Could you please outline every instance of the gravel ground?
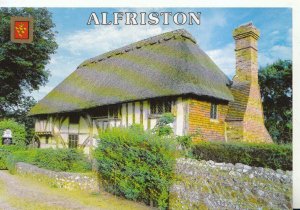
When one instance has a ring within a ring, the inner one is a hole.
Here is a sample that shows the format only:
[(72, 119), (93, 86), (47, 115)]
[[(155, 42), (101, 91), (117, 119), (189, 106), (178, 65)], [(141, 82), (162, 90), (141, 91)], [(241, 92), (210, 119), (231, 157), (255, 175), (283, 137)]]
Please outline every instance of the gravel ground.
[(17, 175), (12, 175), (7, 171), (0, 170), (0, 209), (7, 210), (23, 209), (38, 210), (48, 209), (53, 210), (70, 209), (91, 210), (95, 209), (99, 210), (106, 209), (112, 210), (135, 209), (150, 209), (150, 208), (142, 204), (116, 197), (107, 193), (96, 195), (83, 194), (80, 192), (75, 193), (73, 192), (68, 192), (63, 189), (52, 188), (28, 178), (24, 178)]

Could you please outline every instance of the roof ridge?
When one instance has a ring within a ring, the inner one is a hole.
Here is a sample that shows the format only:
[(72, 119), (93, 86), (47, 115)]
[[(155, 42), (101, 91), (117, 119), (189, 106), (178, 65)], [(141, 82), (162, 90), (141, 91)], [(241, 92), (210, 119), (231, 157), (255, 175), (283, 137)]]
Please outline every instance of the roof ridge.
[(184, 29), (179, 29), (167, 32), (141, 40), (125, 46), (113, 50), (97, 56), (86, 60), (77, 67), (77, 69), (81, 67), (83, 67), (89, 64), (90, 63), (95, 63), (112, 57), (118, 55), (126, 53), (146, 46), (155, 44), (159, 43), (163, 41), (168, 41), (172, 39), (175, 39), (179, 37), (183, 37), (183, 38), (191, 40), (192, 42), (196, 44), (197, 43), (195, 39), (189, 32)]

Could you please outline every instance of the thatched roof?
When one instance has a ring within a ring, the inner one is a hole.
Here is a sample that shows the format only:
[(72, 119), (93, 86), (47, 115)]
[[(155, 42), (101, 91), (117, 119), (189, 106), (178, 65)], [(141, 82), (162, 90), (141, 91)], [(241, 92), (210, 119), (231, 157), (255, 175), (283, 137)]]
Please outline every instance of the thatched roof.
[(191, 94), (229, 101), (234, 99), (227, 85), (231, 82), (228, 78), (198, 46), (194, 38), (186, 30), (177, 30), (143, 40), (85, 61), (70, 75), (32, 108), (30, 115), (46, 114), (77, 111), (94, 107), (136, 100), (168, 96)]

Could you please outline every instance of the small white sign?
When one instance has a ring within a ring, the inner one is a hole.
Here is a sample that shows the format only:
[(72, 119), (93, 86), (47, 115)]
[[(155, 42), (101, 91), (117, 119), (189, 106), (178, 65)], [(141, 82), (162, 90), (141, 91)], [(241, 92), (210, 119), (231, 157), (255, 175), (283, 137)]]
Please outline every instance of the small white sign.
[(10, 129), (6, 129), (5, 131), (4, 129), (3, 136), (1, 137), (6, 138), (12, 138), (12, 131)]

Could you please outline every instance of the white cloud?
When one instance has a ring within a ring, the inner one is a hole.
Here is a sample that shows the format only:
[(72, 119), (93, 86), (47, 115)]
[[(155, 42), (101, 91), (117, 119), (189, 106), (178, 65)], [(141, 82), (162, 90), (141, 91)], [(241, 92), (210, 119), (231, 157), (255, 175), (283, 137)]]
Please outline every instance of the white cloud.
[(285, 60), (288, 59), (292, 59), (292, 49), (290, 46), (278, 45), (274, 45), (274, 46), (267, 51), (266, 51), (259, 53), (259, 65), (263, 67), (264, 66), (272, 63), (279, 59)]
[(272, 47), (270, 51), (271, 56), (276, 59), (291, 59), (292, 54), (291, 54), (292, 52), (291, 47), (279, 45), (276, 45)]
[(211, 58), (225, 74), (231, 78), (235, 73), (235, 56), (234, 45), (235, 44), (231, 43), (229, 44), (228, 44), (223, 48), (216, 49), (210, 50), (206, 52)]
[(87, 54), (93, 56), (115, 49), (140, 40), (172, 30), (172, 28), (163, 28), (160, 26), (108, 26), (104, 27), (96, 26), (89, 30), (83, 30), (77, 31), (67, 36), (62, 38), (60, 42), (60, 46), (64, 49), (76, 55), (80, 55)]
[(279, 34), (279, 31), (277, 30), (274, 31), (269, 34), (271, 35), (275, 35)]
[(225, 27), (227, 24), (227, 20), (225, 15), (224, 12), (215, 12), (209, 16), (202, 15), (201, 18), (201, 27), (197, 28), (194, 32), (194, 34), (196, 38), (198, 43), (202, 49), (210, 49), (212, 45), (212, 42), (214, 42), (218, 41), (218, 38), (216, 38), (216, 30), (218, 30), (221, 28)]
[[(234, 47), (235, 47), (233, 43), (228, 44), (224, 46), (226, 47), (215, 49), (213, 49), (206, 52), (211, 58), (227, 76), (229, 76), (230, 79), (235, 73), (235, 54)], [(261, 52), (258, 53), (259, 66), (265, 66), (274, 62), (279, 59), (283, 59), (283, 60), (292, 58), (292, 51), (291, 47), (287, 46), (279, 45), (275, 45), (267, 51)]]

